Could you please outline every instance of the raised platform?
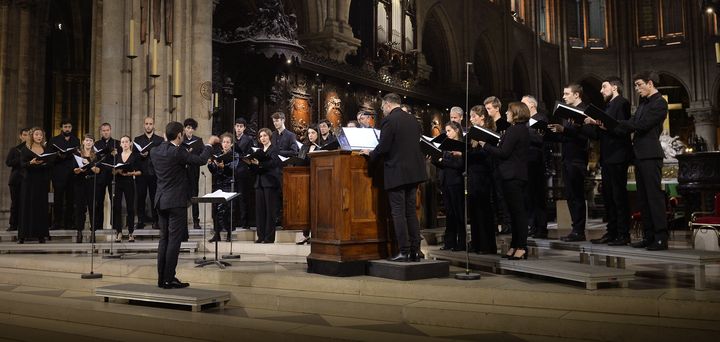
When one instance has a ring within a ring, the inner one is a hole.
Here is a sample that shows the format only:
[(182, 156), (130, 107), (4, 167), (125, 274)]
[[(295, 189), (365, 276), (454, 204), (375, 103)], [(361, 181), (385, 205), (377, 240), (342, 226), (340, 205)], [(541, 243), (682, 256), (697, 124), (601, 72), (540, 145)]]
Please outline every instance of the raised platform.
[(573, 281), (575, 282), (584, 283), (587, 290), (596, 290), (599, 283), (618, 283), (622, 287), (628, 287), (628, 282), (635, 279), (635, 271), (619, 269), (569, 262), (549, 260), (507, 260), (503, 259), (499, 263), (500, 270), (511, 271)]
[(367, 275), (377, 277), (404, 281), (435, 278), (445, 278), (449, 276), (449, 262), (445, 261), (429, 260), (426, 259), (419, 262), (395, 262), (384, 260), (373, 260), (368, 262), (367, 269)]
[(99, 287), (94, 290), (95, 296), (103, 297), (105, 302), (108, 302), (110, 298), (127, 300), (189, 306), (196, 312), (200, 311), (204, 305), (211, 304), (217, 304), (222, 308), (230, 299), (230, 293), (223, 291), (217, 291), (194, 288), (170, 289), (164, 289), (156, 286), (144, 284), (119, 284), (114, 285)]
[[(27, 243), (23, 244), (11, 243), (0, 243), (0, 253), (23, 252), (82, 252), (89, 253), (92, 247), (92, 243), (74, 243), (48, 242), (43, 244), (35, 243)], [(158, 247), (158, 241), (149, 241), (151, 242), (117, 243), (102, 242), (94, 244), (95, 250), (100, 253), (110, 252), (111, 248), (113, 252), (121, 252), (156, 251)], [(181, 251), (197, 252), (199, 243), (192, 241), (190, 242), (182, 242), (180, 248)]]

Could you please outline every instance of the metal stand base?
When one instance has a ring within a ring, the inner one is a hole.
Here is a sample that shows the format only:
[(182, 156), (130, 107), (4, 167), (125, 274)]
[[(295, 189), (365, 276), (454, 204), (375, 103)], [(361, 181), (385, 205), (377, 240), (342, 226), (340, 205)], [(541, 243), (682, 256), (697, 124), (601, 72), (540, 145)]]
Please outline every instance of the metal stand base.
[(206, 257), (203, 256), (202, 258), (198, 258), (194, 260), (194, 263), (197, 264), (201, 264), (207, 261), (208, 261)]
[(230, 263), (219, 260), (210, 260), (199, 264), (195, 267), (202, 267), (210, 265), (215, 265), (217, 266), (221, 269), (225, 269), (226, 266), (231, 266), (231, 264)]
[(112, 254), (108, 255), (104, 255), (103, 254), (102, 259), (119, 259), (123, 258), (124, 255), (122, 254)]
[(81, 274), (81, 279), (99, 279), (103, 277), (104, 276), (100, 273), (94, 273), (90, 272), (92, 273)]
[(239, 259), (242, 257), (238, 254), (230, 254), (228, 255), (224, 255), (223, 254), (222, 259)]
[(462, 272), (464, 273), (459, 273), (455, 274), (455, 279), (462, 280), (478, 280), (481, 278), (480, 274), (467, 272)]

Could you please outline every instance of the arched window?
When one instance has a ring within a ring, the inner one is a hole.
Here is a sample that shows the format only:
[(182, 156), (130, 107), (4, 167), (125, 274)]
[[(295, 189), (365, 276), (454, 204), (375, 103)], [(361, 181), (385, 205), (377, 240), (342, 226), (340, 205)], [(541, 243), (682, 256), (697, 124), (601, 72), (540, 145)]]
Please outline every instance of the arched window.
[(391, 44), (394, 49), (399, 51), (406, 52), (416, 48), (415, 44), (416, 40), (416, 22), (414, 0), (377, 0), (377, 10), (376, 41), (380, 44)]
[(569, 43), (572, 48), (583, 49), (583, 48), (598, 49), (602, 49), (608, 47), (607, 38), (607, 24), (608, 20), (607, 11), (607, 0), (566, 0), (567, 10), (567, 22)]
[(636, 5), (636, 28), (638, 39), (638, 45), (642, 47), (651, 47), (661, 45), (670, 45), (681, 44), (685, 38), (684, 5), (684, 0), (637, 0)]

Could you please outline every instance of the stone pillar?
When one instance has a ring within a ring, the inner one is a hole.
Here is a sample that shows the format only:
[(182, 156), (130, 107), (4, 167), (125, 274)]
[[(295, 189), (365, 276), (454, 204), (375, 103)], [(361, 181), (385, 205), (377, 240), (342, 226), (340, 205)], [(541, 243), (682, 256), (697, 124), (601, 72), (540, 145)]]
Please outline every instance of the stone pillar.
[(694, 119), (695, 131), (696, 134), (704, 139), (706, 143), (708, 151), (714, 151), (718, 149), (717, 132), (717, 114), (713, 112), (712, 107), (696, 107), (686, 109), (688, 115)]
[(362, 42), (353, 36), (351, 28), (348, 23), (350, 3), (350, 0), (327, 0), (327, 18), (325, 18), (324, 27), (323, 31), (315, 33), (310, 33), (300, 37), (301, 42), (310, 51), (344, 64), (347, 55), (355, 53)]

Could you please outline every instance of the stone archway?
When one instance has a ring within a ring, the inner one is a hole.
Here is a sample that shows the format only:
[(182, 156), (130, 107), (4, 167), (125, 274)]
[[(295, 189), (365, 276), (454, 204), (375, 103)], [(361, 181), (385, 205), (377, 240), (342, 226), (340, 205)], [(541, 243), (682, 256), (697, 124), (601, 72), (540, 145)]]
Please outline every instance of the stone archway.
[[(445, 83), (455, 81), (461, 79), (459, 75), (460, 65), (457, 44), (455, 40), (450, 19), (441, 3), (436, 3), (428, 10), (423, 23), (420, 27), (422, 28), (422, 37), (418, 41), (418, 47), (424, 55), (427, 61), (427, 64), (433, 67), (430, 77), (430, 82), (441, 82)], [(464, 69), (464, 62), (462, 66)]]
[(476, 40), (473, 49), (473, 68), (479, 89), (479, 93), (482, 99), (497, 93), (499, 87), (497, 83), (498, 78), (493, 70), (497, 70), (495, 61), (493, 57), (495, 56), (494, 47), (491, 42), (484, 33), (481, 33)]
[(526, 94), (529, 94), (530, 88), (530, 83), (526, 60), (522, 55), (523, 54), (518, 53), (515, 57), (513, 62), (512, 71), (512, 84), (513, 100), (522, 98), (521, 97)]

